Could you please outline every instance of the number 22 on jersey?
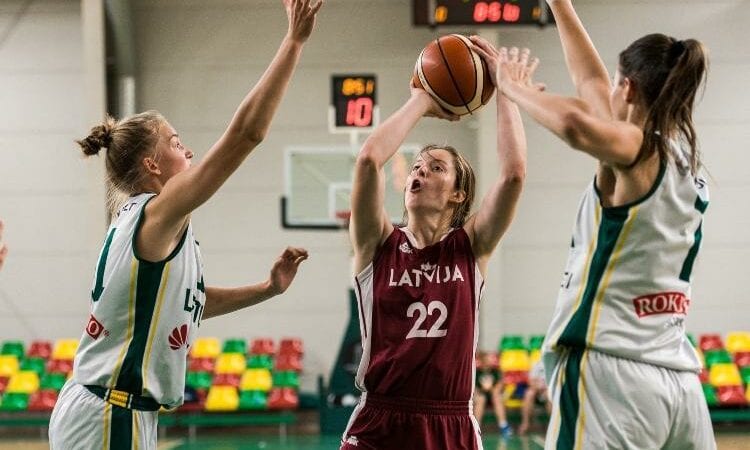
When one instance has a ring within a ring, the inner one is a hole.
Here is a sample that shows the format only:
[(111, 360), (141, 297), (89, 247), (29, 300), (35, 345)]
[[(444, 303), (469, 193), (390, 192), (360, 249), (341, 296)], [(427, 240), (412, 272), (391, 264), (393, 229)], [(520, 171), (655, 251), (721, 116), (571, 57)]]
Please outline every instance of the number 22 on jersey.
[[(447, 319), (448, 313), (446, 305), (440, 301), (431, 301), (427, 306), (420, 302), (415, 302), (409, 305), (406, 313), (407, 317), (411, 318), (417, 315), (415, 323), (407, 335), (405, 339), (418, 338), (439, 338), (447, 335), (447, 329), (442, 329), (441, 327)], [(433, 315), (436, 311), (440, 314), (432, 326), (429, 330), (420, 328), (428, 315)]]

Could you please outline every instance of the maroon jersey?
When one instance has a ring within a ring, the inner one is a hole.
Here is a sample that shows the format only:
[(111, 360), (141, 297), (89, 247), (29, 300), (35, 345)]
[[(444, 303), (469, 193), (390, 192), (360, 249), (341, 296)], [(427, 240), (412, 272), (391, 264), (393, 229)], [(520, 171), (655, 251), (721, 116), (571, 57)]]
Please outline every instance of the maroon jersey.
[(476, 265), (469, 238), (463, 228), (453, 229), (440, 242), (421, 249), (415, 248), (413, 235), (405, 228), (396, 228), (377, 252), (371, 264), (355, 277), (361, 328), (363, 352), (356, 380), (360, 390), (381, 396), (434, 400), (470, 401), (474, 388), (474, 357), (477, 341), (478, 308), (483, 287), (483, 281)]

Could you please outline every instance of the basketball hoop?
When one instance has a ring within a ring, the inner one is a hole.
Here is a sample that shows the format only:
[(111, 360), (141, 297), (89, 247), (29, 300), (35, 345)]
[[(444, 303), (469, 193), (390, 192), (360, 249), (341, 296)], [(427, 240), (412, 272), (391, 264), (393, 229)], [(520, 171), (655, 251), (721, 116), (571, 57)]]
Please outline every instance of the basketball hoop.
[(351, 215), (351, 210), (337, 210), (335, 213), (335, 218), (340, 227), (340, 228), (344, 229), (348, 228)]

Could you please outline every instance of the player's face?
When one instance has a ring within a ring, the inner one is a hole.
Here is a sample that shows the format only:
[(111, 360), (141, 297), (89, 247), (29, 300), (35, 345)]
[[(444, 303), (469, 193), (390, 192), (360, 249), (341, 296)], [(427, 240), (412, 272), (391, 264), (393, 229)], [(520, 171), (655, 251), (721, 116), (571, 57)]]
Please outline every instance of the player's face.
[(442, 211), (449, 207), (451, 202), (456, 200), (457, 193), (455, 189), (456, 171), (453, 157), (450, 152), (442, 149), (435, 149), (420, 154), (414, 162), (406, 181), (405, 194), (406, 209), (411, 211), (425, 208), (432, 211)]
[(183, 146), (178, 134), (172, 126), (167, 123), (160, 127), (159, 139), (155, 153), (155, 158), (163, 177), (168, 180), (173, 176), (189, 168), (191, 164), (193, 153), (189, 148)]

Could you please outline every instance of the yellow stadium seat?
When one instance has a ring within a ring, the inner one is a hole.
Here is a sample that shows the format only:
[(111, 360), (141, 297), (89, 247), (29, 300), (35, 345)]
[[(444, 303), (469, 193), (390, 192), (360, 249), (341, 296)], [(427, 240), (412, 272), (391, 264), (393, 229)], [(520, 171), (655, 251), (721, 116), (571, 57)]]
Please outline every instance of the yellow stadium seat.
[(510, 371), (528, 371), (530, 368), (530, 361), (528, 352), (525, 350), (506, 350), (502, 352), (500, 360), (500, 368), (503, 372)]
[(220, 354), (221, 350), (220, 341), (216, 338), (197, 338), (193, 344), (189, 355), (193, 358), (216, 358)]
[(245, 355), (240, 353), (227, 353), (223, 354), (220, 354), (216, 361), (215, 373), (220, 374), (241, 374), (245, 371), (246, 363)]
[(9, 377), (15, 374), (19, 369), (19, 361), (15, 355), (0, 355), (0, 376), (5, 377)]
[(537, 349), (531, 351), (530, 356), (530, 365), (533, 366), (541, 359), (541, 350)]
[(37, 373), (33, 371), (20, 371), (11, 376), (6, 392), (11, 393), (33, 394), (39, 390), (40, 381)]
[(513, 398), (518, 385), (512, 384), (506, 384), (503, 388), (503, 402), (506, 408), (512, 408), (510, 409), (519, 408), (522, 406), (522, 399), (518, 398)]
[(206, 411), (237, 411), (239, 404), (239, 395), (237, 389), (231, 386), (212, 386), (209, 391), (206, 401), (205, 407)]
[(750, 385), (749, 383), (746, 389), (746, 398), (749, 404), (750, 402)]
[(256, 369), (246, 369), (241, 379), (240, 386), (240, 391), (260, 391), (267, 392), (271, 390), (272, 384), (272, 377), (271, 372), (267, 369), (260, 368)]
[(51, 359), (60, 360), (73, 360), (78, 346), (78, 340), (72, 339), (61, 339), (56, 341), (54, 347)]
[(733, 386), (741, 385), (742, 383), (739, 372), (736, 365), (732, 363), (717, 363), (712, 366), (709, 373), (709, 380), (710, 384), (716, 387)]
[(726, 344), (726, 349), (731, 353), (743, 352), (750, 351), (750, 332), (730, 332), (727, 337)]

